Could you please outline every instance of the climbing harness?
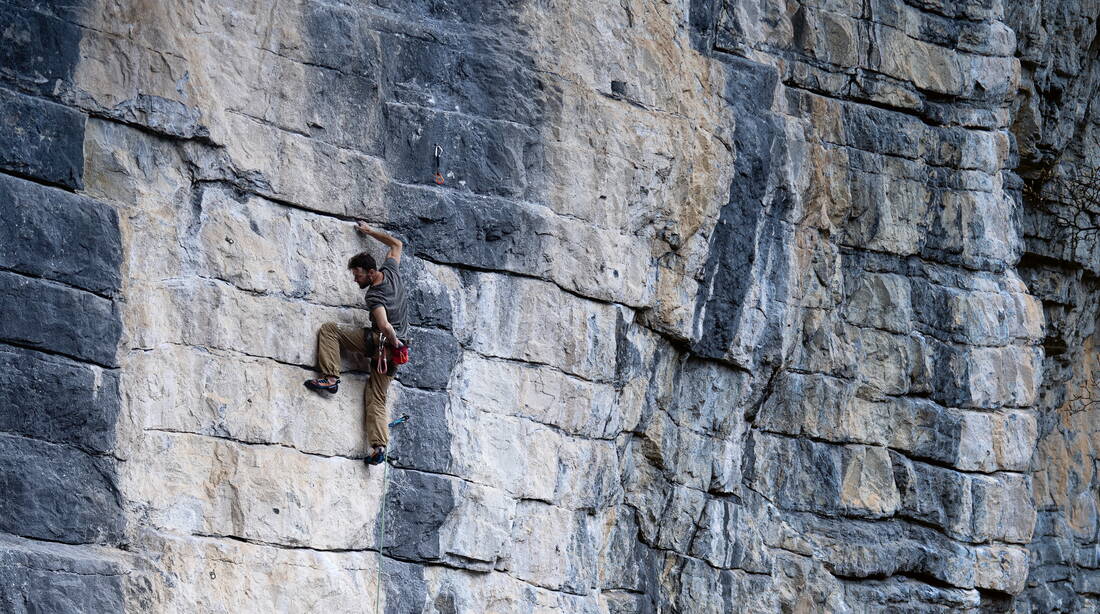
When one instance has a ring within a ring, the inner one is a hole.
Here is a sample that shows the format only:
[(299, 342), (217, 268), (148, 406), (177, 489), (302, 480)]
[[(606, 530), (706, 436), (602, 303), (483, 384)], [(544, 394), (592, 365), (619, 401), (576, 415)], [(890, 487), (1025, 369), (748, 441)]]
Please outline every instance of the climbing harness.
[[(383, 485), (381, 496), (379, 542), (376, 569), (376, 594), (374, 610), (375, 614), (379, 614), (379, 608), (381, 588), (382, 552), (383, 554), (385, 535), (385, 515), (386, 493), (388, 486), (388, 462), (383, 462)], [(393, 428), (408, 421), (411, 418), (406, 414), (388, 424), (388, 428)]]
[(436, 184), (440, 185), (444, 184), (445, 180), (441, 172), (441, 157), (444, 151), (443, 147), (437, 144), (434, 146), (434, 167), (435, 171), (433, 177)]

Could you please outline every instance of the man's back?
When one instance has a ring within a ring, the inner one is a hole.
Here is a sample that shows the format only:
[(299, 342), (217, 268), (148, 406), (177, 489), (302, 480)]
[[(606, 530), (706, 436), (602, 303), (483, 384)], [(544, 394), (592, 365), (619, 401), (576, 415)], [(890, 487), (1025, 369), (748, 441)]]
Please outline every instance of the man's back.
[[(376, 307), (383, 306), (386, 310), (387, 318), (398, 336), (403, 341), (407, 339), (409, 331), (409, 325), (406, 289), (398, 269), (398, 262), (392, 258), (387, 258), (378, 269), (384, 277), (381, 283), (370, 287), (367, 291), (365, 297), (368, 310), (373, 311)], [(372, 321), (375, 329), (378, 329), (377, 323)]]

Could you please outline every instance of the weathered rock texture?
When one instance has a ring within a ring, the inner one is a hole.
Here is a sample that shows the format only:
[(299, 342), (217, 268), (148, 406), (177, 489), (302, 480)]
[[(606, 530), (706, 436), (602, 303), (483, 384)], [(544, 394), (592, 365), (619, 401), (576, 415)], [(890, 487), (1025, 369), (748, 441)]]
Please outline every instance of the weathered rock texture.
[[(1096, 233), (1076, 233), (1039, 211), (1025, 198), (1023, 224), (1024, 252), (1019, 268), (1032, 293), (1042, 300), (1046, 322), (1044, 377), (1036, 407), (1039, 411), (1038, 439), (1031, 466), (1037, 520), (1031, 549), (1031, 567), (1021, 612), (1100, 612), (1100, 535), (1097, 520), (1099, 482), (1095, 470), (1100, 451), (1096, 444), (1098, 352), (1096, 323), (1100, 300), (1100, 245)], [(1100, 83), (1100, 38), (1096, 29), (1100, 2), (1065, 3), (1043, 2), (1031, 7), (1010, 7), (1008, 18), (1017, 35), (1022, 70), (1021, 86), (1014, 105), (1014, 131), (1019, 153), (1017, 187), (1034, 180), (1040, 170), (1052, 167), (1060, 172), (1076, 166), (1100, 167), (1100, 110), (1095, 104)]]
[[(372, 612), (377, 595), (385, 612), (1071, 612), (1100, 610), (1095, 408), (1083, 400), (1097, 378), (1098, 243), (1072, 242), (1027, 202), (1022, 187), (1037, 169), (1098, 159), (1098, 3), (890, 0), (355, 1), (185, 2), (0, 0), (0, 391), (6, 410), (0, 418), (0, 602), (8, 612)], [(365, 465), (360, 393), (366, 376), (351, 356), (339, 396), (321, 399), (305, 390), (321, 322), (363, 323), (367, 315), (343, 265), (364, 243), (349, 221), (361, 217), (404, 238), (415, 307), (412, 360), (393, 387), (393, 411), (413, 418), (396, 431), (389, 475)]]

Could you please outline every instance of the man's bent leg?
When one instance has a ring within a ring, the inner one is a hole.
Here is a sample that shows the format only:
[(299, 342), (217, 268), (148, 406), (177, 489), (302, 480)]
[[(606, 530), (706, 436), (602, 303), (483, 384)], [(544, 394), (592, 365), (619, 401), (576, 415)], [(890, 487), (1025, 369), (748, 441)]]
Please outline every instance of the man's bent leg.
[(369, 377), (364, 393), (365, 416), (368, 438), (371, 448), (382, 446), (388, 446), (389, 435), (388, 422), (388, 414), (386, 406), (387, 392), (393, 378), (385, 374), (372, 372)]
[(345, 349), (360, 352), (367, 352), (364, 330), (360, 327), (348, 327), (329, 322), (322, 325), (318, 331), (317, 340), (317, 360), (319, 369), (323, 375), (330, 377), (338, 377), (341, 371), (340, 350)]

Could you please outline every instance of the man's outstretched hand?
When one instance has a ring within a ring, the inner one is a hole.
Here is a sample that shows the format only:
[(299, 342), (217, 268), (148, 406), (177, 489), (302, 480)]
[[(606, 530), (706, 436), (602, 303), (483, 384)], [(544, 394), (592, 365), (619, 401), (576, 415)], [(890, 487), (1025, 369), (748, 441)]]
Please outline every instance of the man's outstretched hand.
[(403, 244), (400, 240), (384, 232), (373, 229), (365, 221), (359, 220), (356, 224), (356, 228), (360, 233), (371, 237), (379, 241), (390, 248), (386, 258), (392, 258), (396, 261), (400, 261)]

